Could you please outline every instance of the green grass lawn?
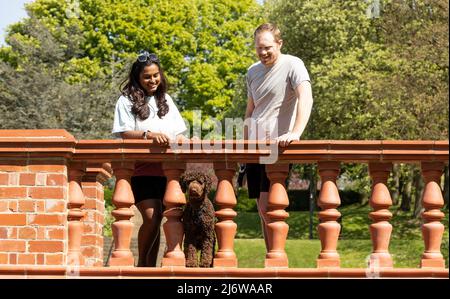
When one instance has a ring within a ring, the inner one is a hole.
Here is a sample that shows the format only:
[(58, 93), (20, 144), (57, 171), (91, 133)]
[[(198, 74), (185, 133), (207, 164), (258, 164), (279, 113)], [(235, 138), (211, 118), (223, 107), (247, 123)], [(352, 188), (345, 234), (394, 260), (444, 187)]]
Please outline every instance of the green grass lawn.
[[(286, 247), (286, 251), (289, 261), (289, 267), (294, 268), (316, 268), (316, 260), (320, 252), (321, 248), (319, 240), (287, 240)], [(340, 256), (342, 268), (363, 268), (367, 267), (367, 261), (372, 249), (371, 240), (340, 240), (338, 244), (337, 250)], [(424, 248), (423, 241), (419, 240), (392, 240), (390, 246), (390, 252), (393, 258), (394, 267), (401, 268), (419, 268), (420, 262), (420, 258)], [(235, 251), (238, 259), (239, 267), (248, 268), (264, 268), (265, 250), (264, 241), (261, 239), (235, 239)], [(445, 256), (446, 260), (446, 267), (448, 267), (448, 252)]]
[[(367, 205), (354, 204), (349, 206), (339, 207), (338, 211), (342, 214), (341, 221), (341, 231), (337, 249), (341, 259), (341, 268), (364, 268), (367, 264), (367, 259), (372, 250), (369, 227), (372, 222), (368, 216), (372, 209)], [(419, 268), (420, 258), (424, 250), (424, 245), (421, 233), (421, 219), (413, 219), (410, 212), (402, 212), (392, 208), (393, 217), (389, 221), (393, 227), (389, 251), (393, 257), (394, 267), (403, 268)], [(313, 219), (313, 239), (309, 241), (309, 212), (290, 211), (286, 221), (289, 225), (288, 239), (286, 245), (286, 250), (289, 260), (289, 266), (293, 268), (315, 268), (317, 258), (321, 248), (317, 233), (318, 218), (316, 210)], [(234, 220), (238, 225), (235, 243), (235, 251), (238, 257), (239, 267), (258, 268), (264, 267), (265, 251), (264, 242), (262, 238), (260, 219), (256, 212), (239, 212)], [(449, 221), (448, 212), (444, 210), (445, 216), (442, 222), (445, 228), (441, 250), (448, 268)], [(111, 235), (110, 226), (113, 221), (111, 214), (112, 206), (107, 207), (104, 235)]]
[[(373, 222), (367, 217), (372, 208), (368, 206), (353, 205), (338, 209), (342, 215), (342, 230), (337, 249), (341, 259), (341, 268), (366, 268), (368, 257), (372, 250), (372, 244), (370, 238), (369, 225)], [(390, 221), (393, 227), (389, 251), (393, 257), (394, 267), (403, 268), (418, 268), (420, 264), (420, 257), (424, 250), (424, 245), (421, 234), (421, 219), (412, 219), (409, 213), (398, 211), (391, 211), (394, 215)], [(316, 211), (313, 220), (313, 239), (309, 241), (309, 212), (290, 212), (290, 217), (286, 220), (290, 227), (286, 246), (286, 250), (289, 260), (289, 267), (296, 268), (316, 268), (316, 260), (321, 248), (317, 233), (318, 218)], [(238, 226), (237, 238), (235, 242), (235, 249), (240, 267), (260, 268), (264, 267), (265, 248), (262, 236), (259, 217), (257, 213), (247, 212), (238, 212), (238, 216), (234, 219)], [(444, 237), (441, 249), (448, 268), (448, 245), (449, 241), (448, 226), (448, 211), (442, 222), (445, 227)]]
[[(369, 227), (372, 222), (367, 215), (373, 210), (367, 205), (362, 206), (358, 205), (352, 205), (344, 207), (338, 209), (341, 214), (341, 229), (340, 238), (343, 240), (370, 240), (370, 234)], [(389, 222), (392, 224), (393, 228), (391, 239), (394, 240), (415, 239), (422, 240), (421, 227), (422, 219), (414, 219), (410, 216), (410, 212), (406, 212), (391, 210), (393, 216)], [(251, 239), (262, 238), (259, 216), (256, 212), (238, 212), (237, 216), (234, 220), (238, 226), (237, 238)], [(286, 221), (289, 227), (288, 239), (309, 239), (309, 212), (305, 212), (291, 211)], [(316, 211), (313, 218), (313, 238), (317, 239), (318, 212)], [(442, 221), (445, 227), (444, 235), (444, 239), (448, 239), (448, 225), (449, 223), (448, 212), (445, 212), (445, 216)]]

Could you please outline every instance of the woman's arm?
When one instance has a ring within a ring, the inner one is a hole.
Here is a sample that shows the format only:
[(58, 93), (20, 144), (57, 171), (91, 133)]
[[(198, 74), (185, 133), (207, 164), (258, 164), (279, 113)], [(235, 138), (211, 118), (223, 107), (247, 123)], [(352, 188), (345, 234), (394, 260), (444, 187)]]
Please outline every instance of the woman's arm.
[(122, 139), (145, 139), (144, 136), (145, 131), (125, 131), (120, 133)]
[(120, 133), (122, 138), (125, 139), (146, 139), (151, 140), (156, 143), (160, 145), (167, 145), (169, 142), (169, 137), (166, 135), (162, 133), (158, 133), (147, 131), (126, 131)]

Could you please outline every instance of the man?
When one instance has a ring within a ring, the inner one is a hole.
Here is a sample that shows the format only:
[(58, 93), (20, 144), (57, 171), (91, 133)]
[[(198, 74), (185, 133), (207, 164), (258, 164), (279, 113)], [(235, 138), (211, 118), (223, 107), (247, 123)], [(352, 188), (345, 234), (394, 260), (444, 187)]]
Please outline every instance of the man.
[[(254, 37), (256, 52), (260, 61), (252, 65), (247, 71), (247, 85), (248, 101), (245, 115), (246, 119), (250, 118), (256, 123), (256, 127), (244, 127), (244, 138), (254, 140), (266, 139), (268, 135), (275, 138), (281, 147), (288, 146), (291, 142), (299, 139), (305, 128), (311, 112), (313, 100), (309, 75), (302, 60), (294, 56), (281, 54), (282, 41), (280, 30), (273, 24), (267, 23), (259, 26), (254, 33)], [(247, 180), (250, 198), (258, 198), (257, 203), (259, 213), (261, 218), (266, 247), (268, 250), (267, 229), (268, 219), (266, 215), (270, 183), (265, 171), (265, 165), (259, 164), (247, 164)], [(262, 127), (268, 132), (260, 133)]]

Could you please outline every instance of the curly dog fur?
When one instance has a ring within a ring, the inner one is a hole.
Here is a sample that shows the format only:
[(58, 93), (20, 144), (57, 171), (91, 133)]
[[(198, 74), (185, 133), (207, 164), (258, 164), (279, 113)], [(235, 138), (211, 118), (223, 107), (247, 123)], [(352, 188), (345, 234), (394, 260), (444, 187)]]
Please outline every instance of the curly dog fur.
[[(215, 242), (215, 233), (214, 229), (215, 223), (215, 214), (213, 205), (208, 198), (208, 194), (211, 188), (211, 180), (209, 176), (197, 171), (190, 171), (184, 173), (180, 178), (180, 182), (183, 192), (187, 193), (187, 203), (183, 213), (183, 223), (185, 236), (184, 241), (184, 251), (186, 259), (186, 267), (213, 267), (213, 261)], [(201, 250), (200, 261), (198, 261), (197, 254), (197, 250)]]

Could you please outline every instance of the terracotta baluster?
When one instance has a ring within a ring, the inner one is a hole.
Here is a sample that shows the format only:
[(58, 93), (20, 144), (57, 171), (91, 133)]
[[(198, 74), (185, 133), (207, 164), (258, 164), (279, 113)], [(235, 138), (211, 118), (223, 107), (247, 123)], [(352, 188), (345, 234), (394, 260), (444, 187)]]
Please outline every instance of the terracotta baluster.
[(421, 268), (427, 268), (434, 267), (441, 268), (445, 268), (445, 262), (440, 250), (444, 230), (444, 226), (440, 221), (444, 218), (445, 214), (439, 210), (443, 207), (444, 202), (440, 185), (440, 180), (444, 167), (443, 163), (437, 162), (422, 162), (422, 174), (425, 182), (425, 186), (422, 201), (424, 209), (422, 216), (424, 223), (422, 226), (422, 234), (425, 245), (425, 249), (421, 259)]
[(237, 259), (234, 250), (234, 240), (237, 229), (237, 225), (233, 220), (237, 214), (233, 209), (236, 204), (236, 199), (232, 182), (235, 171), (236, 164), (234, 163), (229, 164), (225, 163), (214, 163), (215, 172), (218, 178), (217, 193), (216, 191), (215, 202), (218, 206), (218, 211), (214, 214), (218, 217), (218, 221), (215, 226), (218, 244), (218, 250), (214, 258), (214, 267), (237, 267)]
[(167, 246), (167, 250), (162, 260), (162, 267), (173, 266), (185, 266), (185, 258), (184, 253), (181, 249), (184, 235), (183, 225), (181, 221), (183, 213), (183, 207), (186, 203), (185, 195), (184, 194), (179, 183), (179, 179), (185, 168), (185, 163), (177, 162), (168, 162), (163, 164), (164, 172), (167, 178), (167, 185), (163, 203), (164, 203), (165, 209), (163, 215), (168, 219), (163, 225)]
[(112, 225), (112, 230), (115, 247), (110, 259), (110, 266), (134, 266), (134, 256), (130, 249), (131, 238), (134, 224), (130, 220), (134, 213), (131, 208), (134, 203), (134, 198), (130, 184), (130, 180), (134, 170), (134, 162), (113, 162), (112, 164), (113, 172), (116, 178), (116, 184), (112, 200), (115, 208), (112, 212), (112, 214), (116, 220)]
[(85, 213), (81, 208), (85, 203), (85, 198), (82, 190), (81, 183), (82, 178), (85, 173), (86, 166), (84, 162), (73, 162), (69, 164), (68, 177), (69, 184), (68, 189), (69, 194), (68, 211), (68, 246), (67, 265), (76, 266), (84, 265), (84, 259), (81, 253), (81, 240), (83, 232), (83, 224), (81, 220), (84, 217)]
[(322, 249), (317, 260), (317, 268), (332, 267), (340, 267), (340, 258), (336, 249), (340, 231), (340, 225), (337, 221), (341, 214), (336, 208), (340, 205), (340, 199), (337, 186), (336, 185), (336, 180), (340, 170), (340, 162), (319, 162), (318, 166), (322, 184), (318, 200), (318, 205), (321, 209), (318, 215), (321, 223), (318, 226), (318, 232), (321, 243)]
[(388, 250), (392, 229), (392, 225), (388, 222), (391, 218), (392, 214), (388, 209), (392, 204), (392, 200), (387, 186), (386, 185), (388, 177), (392, 169), (392, 163), (369, 163), (369, 172), (372, 179), (372, 192), (370, 200), (370, 205), (373, 209), (373, 212), (369, 213), (369, 217), (373, 222), (370, 226), (370, 230), (373, 247), (373, 251), (370, 257), (369, 264), (370, 267), (374, 267), (389, 268), (393, 267), (393, 262)]
[(285, 251), (285, 246), (289, 228), (288, 224), (284, 221), (290, 216), (284, 209), (289, 206), (289, 201), (285, 186), (285, 179), (287, 178), (289, 170), (289, 165), (285, 164), (266, 164), (266, 171), (271, 184), (270, 186), (268, 198), (268, 209), (266, 215), (269, 220), (267, 225), (268, 235), (268, 242), (269, 246), (265, 261), (265, 267), (288, 267), (288, 258)]

